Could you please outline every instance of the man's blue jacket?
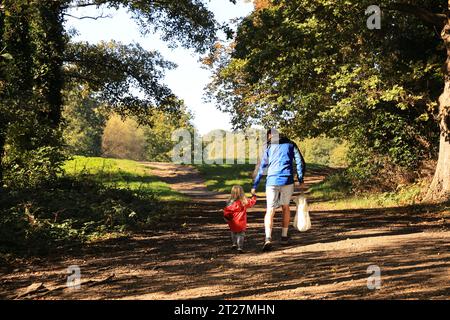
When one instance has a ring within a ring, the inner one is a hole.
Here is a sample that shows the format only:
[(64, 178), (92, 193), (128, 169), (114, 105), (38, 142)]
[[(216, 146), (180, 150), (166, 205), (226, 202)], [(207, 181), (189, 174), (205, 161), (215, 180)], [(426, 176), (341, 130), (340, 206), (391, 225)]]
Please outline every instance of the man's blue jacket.
[(269, 143), (262, 156), (261, 162), (256, 177), (254, 181), (253, 188), (256, 189), (267, 168), (267, 173), (266, 186), (280, 186), (289, 185), (294, 183), (294, 176), (295, 172), (294, 161), (295, 160), (297, 174), (299, 182), (302, 183), (304, 178), (305, 170), (305, 162), (303, 157), (296, 144), (288, 139), (282, 137), (278, 143)]

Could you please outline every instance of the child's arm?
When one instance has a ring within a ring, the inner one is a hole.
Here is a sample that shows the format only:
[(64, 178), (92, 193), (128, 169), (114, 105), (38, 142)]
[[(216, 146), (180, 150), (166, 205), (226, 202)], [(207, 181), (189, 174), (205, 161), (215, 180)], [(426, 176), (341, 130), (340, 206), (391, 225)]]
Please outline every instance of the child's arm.
[(251, 198), (249, 199), (248, 200), (248, 204), (247, 202), (246, 208), (250, 208), (254, 206), (255, 205), (257, 201), (257, 197), (256, 194), (253, 194)]

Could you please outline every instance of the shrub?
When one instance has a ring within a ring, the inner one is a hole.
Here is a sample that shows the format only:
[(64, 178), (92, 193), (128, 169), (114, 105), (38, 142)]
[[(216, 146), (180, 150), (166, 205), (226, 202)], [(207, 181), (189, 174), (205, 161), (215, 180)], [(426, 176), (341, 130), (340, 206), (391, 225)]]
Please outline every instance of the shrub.
[(87, 241), (114, 234), (125, 236), (128, 231), (149, 227), (160, 220), (168, 211), (166, 205), (162, 202), (149, 190), (116, 189), (104, 186), (83, 176), (83, 179), (65, 178), (57, 178), (51, 187), (30, 189), (17, 191), (9, 188), (0, 194), (0, 253), (37, 254), (45, 254), (53, 250), (71, 247), (76, 247)]
[(4, 184), (9, 187), (15, 189), (25, 189), (35, 188), (42, 185), (50, 185), (56, 181), (58, 174), (62, 173), (61, 165), (66, 158), (57, 147), (50, 147), (46, 146), (34, 150), (19, 152), (21, 153), (8, 152), (4, 163), (5, 169)]

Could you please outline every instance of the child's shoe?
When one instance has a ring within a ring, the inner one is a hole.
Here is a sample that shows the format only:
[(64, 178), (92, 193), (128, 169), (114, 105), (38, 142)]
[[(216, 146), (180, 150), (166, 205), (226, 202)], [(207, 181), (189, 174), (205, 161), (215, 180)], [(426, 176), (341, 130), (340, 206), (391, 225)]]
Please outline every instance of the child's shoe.
[(285, 246), (289, 245), (289, 239), (290, 241), (289, 237), (281, 237), (281, 245)]

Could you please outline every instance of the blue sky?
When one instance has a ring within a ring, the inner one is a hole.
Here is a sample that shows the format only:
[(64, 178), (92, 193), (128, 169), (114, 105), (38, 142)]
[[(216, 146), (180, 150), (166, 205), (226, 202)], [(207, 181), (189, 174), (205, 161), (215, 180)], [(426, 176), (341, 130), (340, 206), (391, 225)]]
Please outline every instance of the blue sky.
[[(229, 115), (222, 113), (212, 104), (208, 104), (203, 101), (204, 88), (211, 76), (210, 71), (203, 69), (198, 61), (199, 57), (190, 50), (179, 48), (171, 49), (156, 35), (148, 35), (143, 37), (140, 33), (136, 24), (124, 9), (117, 11), (104, 9), (102, 14), (112, 16), (109, 18), (96, 20), (88, 19), (77, 19), (68, 17), (66, 25), (70, 28), (75, 28), (79, 33), (74, 40), (95, 43), (102, 41), (115, 40), (124, 43), (138, 43), (147, 50), (157, 50), (168, 60), (176, 63), (178, 68), (167, 72), (165, 82), (177, 96), (183, 99), (188, 107), (194, 114), (194, 123), (200, 134), (204, 134), (215, 129), (231, 130)], [(220, 22), (227, 22), (231, 19), (247, 16), (254, 7), (251, 3), (241, 0), (234, 6), (229, 0), (211, 0), (208, 4), (209, 8), (216, 15), (216, 19)], [(97, 16), (102, 11), (95, 8), (85, 8), (70, 11), (72, 16)]]

